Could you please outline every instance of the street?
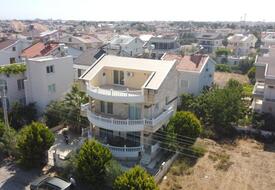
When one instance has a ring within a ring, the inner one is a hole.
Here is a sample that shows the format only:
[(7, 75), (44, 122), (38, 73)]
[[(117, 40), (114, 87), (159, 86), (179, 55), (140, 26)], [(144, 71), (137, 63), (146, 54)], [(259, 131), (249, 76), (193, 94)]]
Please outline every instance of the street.
[(0, 189), (3, 190), (22, 190), (29, 189), (29, 183), (33, 180), (38, 176), (40, 172), (37, 170), (30, 170), (24, 171), (26, 170), (21, 169), (17, 166), (11, 162), (5, 160), (0, 163)]

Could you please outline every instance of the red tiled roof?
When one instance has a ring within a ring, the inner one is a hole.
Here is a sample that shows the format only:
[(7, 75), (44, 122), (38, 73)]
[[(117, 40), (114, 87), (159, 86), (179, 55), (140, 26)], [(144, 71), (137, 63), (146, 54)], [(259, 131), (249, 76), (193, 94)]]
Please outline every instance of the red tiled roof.
[(184, 56), (168, 53), (164, 55), (163, 60), (177, 60), (178, 64), (177, 66), (177, 70), (188, 71), (192, 71), (199, 72), (205, 63), (208, 57), (207, 55), (197, 54), (192, 55), (188, 56)]
[(58, 47), (59, 44), (57, 43), (48, 43), (44, 44), (43, 42), (39, 42), (29, 47), (24, 50), (23, 51), (21, 56), (24, 57), (28, 58), (32, 58), (41, 56), (45, 56), (49, 55), (52, 51), (53, 50)]
[(0, 50), (1, 50), (15, 43), (17, 40), (7, 39), (9, 40), (0, 41)]

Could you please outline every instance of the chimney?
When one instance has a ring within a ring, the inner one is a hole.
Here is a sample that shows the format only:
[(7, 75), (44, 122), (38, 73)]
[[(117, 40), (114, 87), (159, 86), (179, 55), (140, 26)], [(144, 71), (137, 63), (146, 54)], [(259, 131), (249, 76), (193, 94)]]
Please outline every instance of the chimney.
[(192, 54), (190, 59), (191, 59), (192, 62), (196, 64), (196, 69), (198, 67), (200, 62), (202, 58), (202, 55), (200, 54)]

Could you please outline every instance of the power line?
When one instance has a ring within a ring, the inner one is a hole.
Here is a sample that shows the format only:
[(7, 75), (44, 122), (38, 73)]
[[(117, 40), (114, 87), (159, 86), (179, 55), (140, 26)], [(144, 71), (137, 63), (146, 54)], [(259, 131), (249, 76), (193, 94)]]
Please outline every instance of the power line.
[[(177, 152), (181, 154), (184, 154), (186, 156), (193, 157), (191, 156), (198, 158), (198, 157), (193, 155), (189, 155), (184, 152), (178, 150), (178, 151), (173, 150), (168, 148), (159, 146), (159, 148), (172, 152)], [(170, 144), (167, 142), (162, 141), (154, 139), (150, 139), (149, 137), (143, 136), (143, 138), (156, 141), (158, 142), (162, 142), (160, 143), (168, 145)], [(189, 148), (183, 147), (178, 147), (182, 150), (186, 150), (189, 151), (194, 152), (194, 150)], [(66, 115), (66, 113), (62, 113), (62, 112), (57, 110), (53, 110), (53, 111), (62, 115)], [(143, 144), (149, 145), (151, 146), (155, 144), (143, 142)], [(66, 120), (70, 121), (74, 123), (75, 123), (75, 121), (70, 119), (66, 118)], [(81, 123), (80, 124), (79, 122), (80, 126), (84, 126), (86, 128), (87, 126)], [(132, 133), (132, 136), (139, 137), (139, 138), (141, 137), (137, 135), (133, 135)], [(134, 140), (132, 139), (127, 139), (132, 141)], [(177, 143), (180, 145), (180, 144), (178, 141)], [(135, 142), (139, 142), (141, 141), (137, 141)], [(128, 138), (130, 137), (125, 137)], [(64, 118), (65, 120), (65, 117)], [(185, 145), (186, 147), (186, 144)]]

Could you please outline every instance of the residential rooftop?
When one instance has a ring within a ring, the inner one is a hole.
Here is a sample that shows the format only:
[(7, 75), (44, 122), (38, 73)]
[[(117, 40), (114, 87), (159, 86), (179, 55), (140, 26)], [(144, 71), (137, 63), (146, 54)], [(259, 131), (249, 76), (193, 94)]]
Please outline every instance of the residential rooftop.
[(262, 56), (258, 56), (256, 60), (256, 64), (259, 65), (261, 65), (266, 66), (265, 75), (266, 76), (273, 76), (274, 78), (275, 74), (275, 46), (270, 46), (267, 53), (263, 54)]
[(166, 77), (169, 72), (173, 67), (176, 61), (175, 60), (171, 61), (157, 60), (149, 59), (137, 58), (123, 57), (111, 55), (104, 55), (94, 63), (80, 78), (80, 79), (89, 81), (93, 79), (97, 74), (98, 72), (104, 68), (110, 68), (126, 70), (131, 71), (140, 71), (149, 72), (153, 73), (152, 77), (148, 83), (147, 83), (145, 88), (157, 90), (160, 86)]
[(8, 39), (6, 40), (0, 41), (0, 50), (4, 49), (14, 44), (17, 40), (12, 39)]
[(178, 64), (177, 65), (177, 69), (178, 71), (195, 72), (201, 72), (202, 69), (207, 62), (207, 61), (209, 58), (209, 56), (201, 54), (195, 54), (188, 56), (183, 56), (171, 53), (167, 53), (161, 58), (164, 60), (176, 60)]
[(23, 50), (23, 51), (21, 55), (22, 57), (31, 58), (37, 57), (50, 55), (51, 52), (59, 46), (59, 44), (55, 42), (44, 43), (42, 42), (37, 42), (37, 43)]

